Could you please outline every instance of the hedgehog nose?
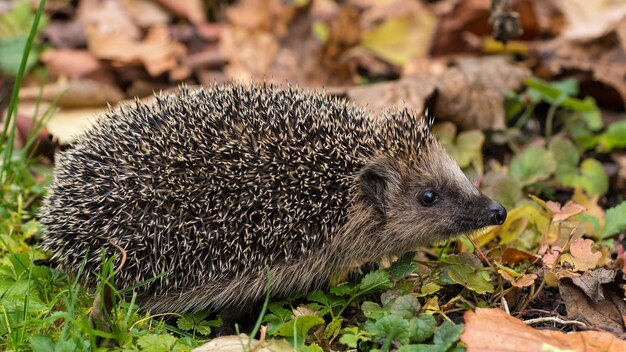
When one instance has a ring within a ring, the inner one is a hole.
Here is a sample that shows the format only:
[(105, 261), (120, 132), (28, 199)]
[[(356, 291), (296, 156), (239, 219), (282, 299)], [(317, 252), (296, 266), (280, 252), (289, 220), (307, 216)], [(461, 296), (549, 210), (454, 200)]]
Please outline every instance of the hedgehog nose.
[(491, 221), (492, 219), (492, 224), (495, 225), (499, 225), (503, 224), (506, 219), (507, 215), (507, 211), (506, 210), (503, 206), (496, 202), (494, 202), (489, 206), (490, 216)]

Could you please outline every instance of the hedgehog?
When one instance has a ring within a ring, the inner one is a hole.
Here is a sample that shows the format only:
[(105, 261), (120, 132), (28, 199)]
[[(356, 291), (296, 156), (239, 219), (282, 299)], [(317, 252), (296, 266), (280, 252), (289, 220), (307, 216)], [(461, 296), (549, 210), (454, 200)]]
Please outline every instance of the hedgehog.
[(263, 299), (269, 290), (272, 297), (287, 297), (325, 287), (336, 277), (350, 272), (361, 263), (371, 263), (396, 256), (428, 244), (505, 222), (506, 209), (478, 191), (431, 133), (433, 119), (396, 107), (376, 115), (343, 100), (318, 92), (268, 85), (230, 85), (201, 88), (180, 87), (176, 93), (157, 95), (153, 104), (135, 102), (110, 111), (58, 158), (54, 177), (42, 205), (40, 219), (45, 228), (41, 246), (63, 270), (74, 272), (84, 264), (84, 281), (93, 285), (102, 262), (102, 251), (111, 257), (123, 249), (125, 260), (114, 281), (118, 288), (134, 287), (141, 307), (152, 312), (183, 312), (232, 310)]

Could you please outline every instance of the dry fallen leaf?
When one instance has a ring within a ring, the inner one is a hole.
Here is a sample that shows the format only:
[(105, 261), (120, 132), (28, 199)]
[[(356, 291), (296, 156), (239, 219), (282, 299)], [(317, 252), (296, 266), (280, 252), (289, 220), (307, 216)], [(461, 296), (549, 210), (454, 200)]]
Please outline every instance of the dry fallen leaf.
[(613, 29), (620, 23), (626, 19), (626, 3), (622, 0), (608, 0), (600, 1), (578, 0), (558, 0), (556, 3), (565, 16), (566, 22), (566, 26), (562, 34), (564, 38), (572, 40), (585, 40), (594, 39), (603, 36)]
[(579, 239), (574, 240), (570, 246), (569, 253), (563, 254), (560, 259), (561, 263), (567, 262), (572, 264), (577, 271), (586, 271), (595, 268), (598, 264), (602, 257), (602, 253), (599, 251), (593, 251), (592, 248), (594, 242), (589, 239), (577, 238)]
[(498, 272), (504, 279), (510, 282), (512, 286), (519, 287), (525, 287), (529, 286), (533, 284), (537, 278), (537, 274), (524, 274), (518, 277), (514, 277), (504, 270), (500, 269)]
[(543, 263), (546, 267), (550, 268), (555, 264), (557, 259), (558, 259), (561, 252), (562, 252), (562, 248), (558, 246), (553, 246), (549, 247), (549, 251), (547, 250), (549, 246), (545, 245), (546, 247), (546, 251), (544, 255), (543, 253), (542, 260)]
[(540, 261), (542, 259), (536, 254), (532, 253), (515, 248), (510, 247), (505, 249), (502, 255), (502, 262), (506, 264), (516, 264), (523, 261), (527, 261), (532, 263)]
[(362, 17), (362, 26), (365, 30), (362, 35), (361, 45), (370, 50), (377, 56), (386, 61), (396, 65), (403, 66), (411, 60), (417, 58), (422, 58), (428, 55), (437, 24), (437, 18), (420, 2), (395, 1), (374, 6), (366, 11)]
[(440, 74), (424, 73), (414, 76), (406, 77), (398, 81), (388, 82), (365, 86), (346, 88), (346, 95), (351, 99), (359, 104), (366, 105), (373, 110), (380, 111), (396, 106), (404, 106), (418, 112), (423, 110), (425, 98), (432, 94), (434, 90), (438, 90), (434, 114), (438, 118), (451, 121), (464, 130), (475, 129), (501, 129), (505, 127), (503, 101), (508, 91), (520, 88), (524, 78), (530, 75), (530, 70), (520, 65), (509, 63), (507, 59), (502, 57), (484, 57), (461, 60), (457, 62), (457, 66), (450, 67)]
[(27, 87), (20, 89), (19, 95), (20, 99), (36, 101), (40, 99), (47, 102), (55, 101), (56, 106), (61, 107), (89, 107), (104, 106), (108, 104), (115, 104), (122, 100), (124, 96), (122, 92), (115, 86), (91, 80), (76, 80), (60, 80), (54, 83), (48, 84), (43, 87), (42, 95), (40, 96), (41, 87), (35, 86)]
[(241, 352), (245, 351), (266, 352), (277, 352), (298, 351), (285, 340), (270, 339), (259, 342), (259, 340), (253, 339), (248, 349), (245, 348), (250, 337), (244, 334), (237, 335), (223, 336), (215, 338), (208, 342), (200, 346), (193, 349), (192, 352)]
[(86, 76), (88, 74), (103, 68), (102, 63), (94, 56), (89, 52), (85, 50), (69, 49), (47, 49), (40, 57), (41, 61), (45, 64), (49, 73), (55, 76), (66, 76), (72, 78), (78, 78)]
[(177, 15), (188, 19), (191, 23), (196, 24), (201, 24), (207, 22), (206, 16), (206, 12), (204, 8), (204, 4), (202, 0), (188, 0), (184, 1), (176, 0), (157, 0), (160, 4)]
[(599, 105), (622, 109), (626, 106), (626, 2), (619, 0), (596, 1), (578, 0), (562, 0), (558, 2), (560, 10), (565, 14), (567, 25), (562, 35), (549, 42), (536, 45), (536, 51), (545, 69), (554, 76), (564, 72), (582, 72), (589, 73), (587, 79), (578, 74), (577, 78), (580, 82), (591, 81), (597, 86), (598, 82), (602, 83), (602, 88), (589, 92), (598, 101)]
[(185, 48), (182, 44), (172, 41), (166, 26), (153, 26), (149, 30), (147, 35), (141, 40), (136, 40), (130, 37), (121, 36), (99, 31), (94, 26), (87, 29), (89, 45), (89, 49), (97, 58), (113, 60), (113, 66), (125, 66), (142, 63), (150, 75), (155, 77), (167, 71), (174, 69), (178, 67), (178, 61), (185, 56)]
[[(155, 25), (161, 25), (169, 23), (172, 16), (156, 3), (150, 0), (121, 0), (124, 8), (133, 21), (135, 23), (142, 27), (146, 28)], [(181, 3), (187, 3), (190, 1), (184, 1)]]
[(626, 351), (626, 342), (619, 339), (607, 332), (593, 331), (574, 332), (567, 334), (559, 331), (537, 330), (526, 325), (521, 321), (508, 315), (500, 309), (477, 308), (475, 312), (469, 311), (464, 314), (465, 328), (460, 340), (466, 344), (468, 352), (494, 351), (523, 352), (540, 352), (562, 350), (593, 352), (617, 352)]
[(592, 327), (610, 331), (618, 335), (626, 333), (625, 316), (626, 318), (626, 304), (624, 301), (624, 296), (623, 281), (613, 280), (617, 276), (616, 272), (600, 269), (575, 278), (564, 278), (559, 281), (559, 291), (567, 310), (568, 318), (581, 321)]

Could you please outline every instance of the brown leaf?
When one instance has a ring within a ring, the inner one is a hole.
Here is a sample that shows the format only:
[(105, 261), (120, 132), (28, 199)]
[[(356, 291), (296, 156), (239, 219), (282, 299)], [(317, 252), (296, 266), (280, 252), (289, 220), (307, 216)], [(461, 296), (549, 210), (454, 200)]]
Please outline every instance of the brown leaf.
[(192, 23), (199, 24), (207, 22), (206, 16), (206, 12), (204, 8), (203, 0), (188, 0), (184, 1), (176, 0), (157, 0), (160, 4), (177, 15), (187, 19)]
[(537, 53), (548, 72), (557, 75), (563, 72), (581, 72), (590, 73), (589, 77), (585, 78), (577, 77), (582, 84), (589, 80), (592, 84), (602, 83), (601, 89), (589, 92), (598, 102), (602, 106), (607, 106), (619, 109), (623, 109), (626, 104), (626, 3), (619, 1), (597, 1), (574, 0), (570, 1), (559, 1), (560, 10), (565, 14), (567, 25), (562, 35), (551, 41), (536, 46)]
[(152, 26), (143, 40), (136, 40), (128, 36), (116, 35), (100, 31), (93, 27), (88, 28), (89, 49), (97, 58), (112, 60), (115, 66), (124, 66), (142, 63), (150, 75), (154, 77), (174, 68), (178, 67), (178, 59), (183, 57), (185, 53), (185, 48), (179, 43), (172, 41), (169, 36), (168, 29), (164, 26)]
[(56, 76), (66, 76), (72, 78), (76, 78), (83, 77), (88, 74), (103, 68), (103, 66), (101, 62), (89, 52), (85, 50), (61, 49), (49, 49), (42, 53), (40, 59), (45, 64), (49, 73)]
[[(68, 81), (61, 80), (52, 84), (48, 84), (43, 87), (43, 93), (40, 98), (44, 101), (51, 102), (56, 100), (56, 105), (60, 107), (83, 107), (104, 106), (108, 103), (115, 104), (123, 99), (123, 94), (117, 87), (92, 80), (72, 80)], [(22, 88), (19, 93), (20, 99), (29, 100), (38, 100), (40, 96), (40, 87), (36, 86)]]
[[(559, 291), (567, 309), (568, 318), (581, 321), (593, 327), (603, 329), (619, 335), (626, 333), (626, 327), (624, 321), (626, 314), (626, 304), (623, 299), (624, 295), (624, 291), (620, 282), (612, 281), (607, 282), (611, 275), (610, 273), (602, 272), (587, 275), (585, 279), (581, 277), (572, 279), (564, 278), (559, 281)], [(577, 279), (577, 285), (573, 282)]]
[(422, 111), (425, 98), (437, 89), (439, 93), (436, 100), (434, 116), (454, 122), (461, 129), (501, 129), (505, 127), (503, 103), (505, 95), (508, 91), (520, 88), (524, 78), (530, 75), (529, 70), (522, 66), (510, 63), (503, 57), (485, 57), (461, 60), (457, 62), (457, 66), (451, 67), (438, 75), (426, 73), (404, 78), (398, 81), (375, 84), (367, 86), (347, 88), (346, 93), (349, 98), (376, 111), (381, 111), (394, 106), (404, 106), (418, 112)]
[(508, 264), (516, 264), (520, 262), (526, 261), (533, 262), (540, 261), (540, 256), (532, 253), (515, 248), (506, 248), (502, 255), (502, 262)]
[(465, 328), (460, 340), (466, 344), (468, 352), (488, 351), (531, 352), (536, 351), (541, 352), (552, 349), (569, 350), (591, 352), (618, 352), (626, 350), (626, 341), (623, 341), (608, 333), (595, 331), (574, 332), (567, 334), (559, 331), (541, 330), (536, 330), (526, 325), (521, 321), (508, 315), (500, 309), (477, 308), (475, 312), (467, 311), (464, 316), (465, 322)]
[(572, 279), (574, 284), (582, 289), (588, 297), (592, 298), (595, 303), (605, 299), (602, 288), (602, 284), (609, 283), (615, 280), (617, 272), (601, 268), (593, 271), (586, 271), (582, 276)]
[(585, 40), (594, 39), (605, 35), (616, 28), (616, 26), (626, 20), (626, 3), (622, 1), (616, 1), (612, 0), (606, 1), (569, 0), (565, 1), (558, 1), (559, 8), (565, 16), (566, 22), (566, 26), (563, 33), (563, 37), (570, 40)]
[(75, 20), (69, 21), (53, 21), (45, 27), (42, 34), (53, 46), (53, 47), (58, 49), (65, 48), (76, 48), (85, 47), (87, 38), (84, 27), (79, 21)]
[(584, 271), (595, 268), (598, 264), (602, 257), (602, 253), (599, 251), (593, 251), (592, 248), (594, 242), (589, 239), (577, 238), (579, 239), (574, 240), (570, 246), (569, 254), (563, 254), (560, 259), (561, 263), (568, 262), (572, 264), (577, 271)]
[(77, 13), (77, 19), (82, 25), (85, 30), (92, 28), (97, 32), (111, 36), (128, 38), (139, 39), (141, 35), (141, 31), (133, 21), (129, 14), (123, 6), (120, 0), (110, 0), (106, 1), (94, 0), (83, 0), (79, 2)]
[[(163, 25), (169, 23), (171, 19), (171, 15), (160, 6), (151, 0), (120, 0), (124, 8), (133, 21), (133, 22), (142, 27), (145, 28), (155, 25)], [(189, 1), (183, 1), (180, 3), (189, 3)]]
[(498, 272), (504, 279), (510, 282), (513, 286), (518, 287), (525, 287), (529, 286), (533, 284), (537, 278), (537, 274), (524, 274), (518, 277), (514, 277), (512, 276), (504, 270), (500, 269)]

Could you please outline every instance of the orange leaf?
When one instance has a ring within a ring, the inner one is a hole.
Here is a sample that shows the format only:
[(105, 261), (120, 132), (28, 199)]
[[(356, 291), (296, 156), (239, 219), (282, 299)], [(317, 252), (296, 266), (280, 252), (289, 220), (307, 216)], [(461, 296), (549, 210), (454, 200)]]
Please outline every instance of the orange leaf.
[(468, 352), (489, 351), (508, 351), (512, 352), (519, 351), (527, 352), (553, 350), (568, 350), (592, 352), (606, 351), (611, 352), (626, 351), (626, 341), (620, 340), (608, 332), (591, 331), (575, 332), (566, 334), (560, 331), (544, 330), (536, 330), (517, 319), (508, 315), (500, 309), (477, 308), (476, 312), (467, 311), (464, 316), (465, 322), (465, 330), (460, 339), (466, 344)]

